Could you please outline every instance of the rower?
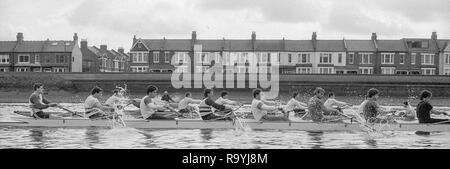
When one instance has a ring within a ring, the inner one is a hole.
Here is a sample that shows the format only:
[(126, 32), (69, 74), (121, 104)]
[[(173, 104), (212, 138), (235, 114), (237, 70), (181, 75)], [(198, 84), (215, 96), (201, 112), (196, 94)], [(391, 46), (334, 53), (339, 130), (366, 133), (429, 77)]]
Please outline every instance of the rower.
[(55, 103), (52, 103), (43, 97), (44, 89), (44, 88), (43, 84), (39, 83), (37, 83), (33, 85), (34, 92), (30, 95), (29, 100), (31, 111), (31, 116), (35, 118), (41, 118), (46, 119), (50, 118), (51, 114), (44, 112), (42, 111), (50, 107), (55, 107), (59, 105)]
[(330, 109), (331, 108), (335, 108), (341, 113), (343, 113), (342, 108), (342, 107), (347, 106), (351, 106), (351, 104), (339, 101), (335, 99), (335, 94), (332, 92), (330, 92), (328, 96), (330, 97), (325, 101), (324, 105), (326, 105), (324, 106)]
[[(277, 104), (276, 103), (268, 101), (261, 99), (262, 97), (262, 90), (257, 88), (253, 90), (253, 98), (251, 106), (251, 111), (255, 120), (260, 121), (266, 120), (269, 121), (288, 121), (287, 115), (284, 111), (283, 108), (275, 106)], [(280, 111), (285, 115), (281, 116), (268, 116), (268, 113), (279, 111)]]
[(124, 90), (123, 92), (120, 88), (115, 88), (113, 91), (113, 95), (108, 98), (105, 103), (106, 106), (111, 107), (115, 109), (116, 108), (121, 109), (120, 105), (119, 105), (123, 99), (123, 94)]
[(98, 118), (109, 114), (114, 111), (114, 108), (102, 105), (98, 99), (102, 97), (102, 90), (100, 87), (96, 86), (91, 90), (91, 95), (88, 96), (84, 103), (85, 112), (85, 116), (92, 119)]
[(450, 121), (447, 119), (439, 119), (431, 118), (431, 115), (429, 114), (441, 114), (448, 115), (447, 113), (435, 110), (433, 108), (429, 102), (432, 96), (432, 94), (430, 91), (426, 90), (425, 90), (421, 92), (420, 96), (420, 100), (421, 100), (418, 104), (418, 105), (416, 109), (416, 113), (419, 120), (419, 123), (450, 123)]
[(379, 118), (380, 115), (384, 115), (389, 113), (389, 112), (382, 110), (378, 103), (377, 104), (377, 100), (379, 97), (379, 93), (380, 93), (377, 89), (373, 88), (369, 89), (366, 96), (366, 100), (362, 103), (360, 109), (362, 109), (362, 113), (364, 118), (365, 118), (366, 122), (372, 123), (376, 123), (381, 122), (387, 120), (385, 119)]
[(163, 96), (161, 98), (162, 101), (165, 101), (169, 103), (175, 103), (175, 102), (170, 96), (168, 93), (168, 91), (164, 91)]
[(286, 105), (285, 110), (287, 112), (292, 112), (297, 113), (304, 112), (307, 108), (307, 104), (304, 103), (299, 101), (300, 100), (300, 96), (298, 92), (294, 92), (292, 96), (292, 100), (291, 98)]
[[(204, 100), (202, 100), (199, 106), (199, 112), (203, 120), (219, 119), (220, 118), (224, 116), (217, 115), (214, 113), (212, 108), (213, 108), (218, 111), (220, 111), (216, 113), (226, 114), (232, 111), (232, 110), (229, 106), (217, 104), (212, 98), (213, 94), (213, 90), (211, 89), (205, 89), (204, 92)], [(231, 118), (229, 118), (224, 118), (221, 120), (227, 120)]]
[(192, 99), (192, 94), (190, 92), (186, 92), (185, 94), (185, 98), (183, 98), (179, 103), (178, 109), (179, 107), (179, 113), (182, 115), (188, 113), (192, 115), (193, 112), (196, 111), (194, 107), (188, 104), (199, 104), (203, 101), (201, 100)]
[(413, 109), (408, 101), (405, 101), (403, 104), (403, 108), (405, 112), (402, 112), (398, 114), (399, 116), (403, 117), (403, 120), (408, 121), (412, 121), (416, 119), (416, 113), (414, 109)]
[(331, 116), (325, 116), (325, 114), (339, 113), (339, 111), (337, 109), (333, 108), (327, 108), (322, 100), (324, 96), (325, 92), (324, 88), (318, 87), (313, 91), (314, 95), (308, 102), (308, 106), (309, 114), (311, 118), (314, 122), (319, 122), (331, 120), (335, 119)]
[(166, 117), (166, 115), (171, 115), (166, 113), (160, 114), (156, 114), (156, 111), (161, 111), (170, 110), (170, 109), (167, 103), (163, 104), (159, 103), (156, 102), (157, 91), (158, 89), (156, 86), (150, 85), (147, 88), (146, 96), (143, 97), (140, 102), (140, 112), (143, 118), (147, 120), (154, 119), (174, 119), (171, 117)]
[(217, 104), (224, 105), (230, 105), (237, 106), (242, 105), (239, 102), (230, 100), (228, 98), (228, 92), (226, 91), (222, 91), (221, 93), (221, 97), (220, 97), (215, 101)]

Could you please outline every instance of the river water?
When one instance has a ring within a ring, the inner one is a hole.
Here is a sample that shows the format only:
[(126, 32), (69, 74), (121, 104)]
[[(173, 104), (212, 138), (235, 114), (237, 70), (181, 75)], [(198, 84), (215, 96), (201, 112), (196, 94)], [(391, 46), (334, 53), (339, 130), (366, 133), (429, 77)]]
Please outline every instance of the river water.
[[(0, 148), (24, 148), (28, 149), (39, 148), (73, 149), (122, 148), (140, 149), (143, 148), (167, 148), (171, 149), (184, 148), (212, 149), (221, 148), (225, 148), (240, 149), (244, 148), (255, 149), (275, 149), (330, 148), (374, 149), (383, 148), (397, 148), (420, 149), (427, 148), (446, 149), (450, 148), (450, 132), (437, 132), (426, 135), (417, 134), (413, 131), (403, 132), (395, 132), (390, 136), (374, 136), (364, 132), (351, 131), (315, 132), (283, 130), (261, 130), (245, 131), (234, 129), (175, 129), (169, 130), (139, 129), (118, 127), (114, 128), (102, 128), (88, 127), (78, 128), (16, 127), (0, 126)], [(11, 121), (10, 117), (17, 116), (12, 113), (15, 110), (28, 110), (27, 104), (19, 103), (2, 103), (0, 106), (0, 121)], [(82, 105), (80, 104), (61, 104), (71, 109), (81, 111)], [(56, 109), (50, 109), (50, 111), (60, 111)]]

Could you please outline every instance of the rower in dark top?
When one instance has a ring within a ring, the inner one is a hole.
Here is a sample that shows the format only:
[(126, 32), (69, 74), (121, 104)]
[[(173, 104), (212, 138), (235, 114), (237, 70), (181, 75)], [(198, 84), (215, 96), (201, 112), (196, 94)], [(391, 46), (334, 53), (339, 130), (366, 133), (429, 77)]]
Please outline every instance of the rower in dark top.
[(34, 91), (30, 96), (29, 99), (30, 107), (32, 111), (30, 112), (32, 112), (31, 116), (37, 118), (46, 118), (46, 119), (50, 118), (50, 114), (48, 113), (43, 112), (43, 110), (48, 108), (51, 107), (55, 107), (59, 105), (55, 103), (52, 103), (43, 97), (44, 89), (44, 88), (43, 84), (39, 83), (35, 83), (33, 87)]
[(175, 103), (175, 102), (169, 95), (167, 91), (164, 91), (163, 96), (161, 98), (162, 101), (165, 101), (169, 103)]
[(443, 114), (448, 115), (447, 113), (438, 111), (437, 110), (433, 110), (433, 107), (429, 102), (432, 96), (432, 94), (430, 91), (426, 90), (425, 90), (421, 92), (420, 96), (420, 100), (421, 100), (418, 104), (416, 111), (417, 118), (419, 119), (419, 123), (449, 123), (450, 125), (450, 121), (447, 119), (439, 119), (431, 118), (431, 114)]
[[(209, 120), (219, 118), (223, 116), (215, 114), (220, 112), (221, 115), (227, 114), (228, 113), (232, 111), (231, 108), (225, 105), (222, 105), (218, 104), (212, 99), (213, 93), (212, 89), (205, 89), (204, 92), (204, 100), (200, 103), (199, 108), (200, 111), (199, 111), (201, 115), (203, 120)], [(213, 113), (213, 109), (216, 109), (215, 113)]]

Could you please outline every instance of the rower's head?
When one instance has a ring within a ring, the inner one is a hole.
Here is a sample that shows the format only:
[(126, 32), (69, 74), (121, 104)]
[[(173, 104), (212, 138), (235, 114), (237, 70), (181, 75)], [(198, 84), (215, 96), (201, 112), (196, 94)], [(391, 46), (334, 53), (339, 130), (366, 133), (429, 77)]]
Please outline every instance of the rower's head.
[(222, 91), (221, 93), (221, 97), (225, 99), (228, 98), (228, 92), (226, 91)]
[(100, 87), (96, 86), (91, 90), (91, 95), (92, 95), (97, 98), (101, 97), (102, 95), (102, 89)]
[(254, 89), (252, 93), (253, 93), (253, 97), (256, 99), (260, 100), (261, 98), (261, 94), (262, 90), (258, 88), (256, 89)]
[(190, 98), (191, 97), (191, 93), (190, 92), (186, 92), (185, 95), (185, 97)]
[(164, 91), (164, 95), (168, 95), (168, 91)]
[(378, 99), (379, 95), (380, 92), (378, 92), (380, 91), (374, 88), (372, 88), (368, 90), (367, 94), (367, 98)]
[(205, 89), (204, 92), (204, 97), (206, 98), (214, 96), (213, 95), (213, 90), (211, 89)]
[(330, 92), (328, 95), (328, 97), (334, 99), (335, 97), (335, 96), (334, 92)]
[(156, 86), (150, 85), (147, 87), (147, 93), (146, 91), (147, 96), (154, 97), (156, 97), (158, 88)]
[(44, 87), (42, 83), (35, 83), (33, 86), (34, 91), (39, 92), (37, 93), (43, 94), (44, 92)]
[(425, 101), (429, 101), (431, 99), (432, 95), (432, 93), (431, 92), (427, 90), (423, 90), (420, 95), (420, 100)]
[(294, 92), (293, 94), (293, 98), (297, 100), (301, 99), (300, 98), (300, 96), (298, 92)]
[(409, 102), (408, 101), (405, 101), (404, 103), (403, 101), (403, 105), (404, 107), (408, 107), (409, 106)]
[(323, 97), (325, 93), (325, 90), (323, 89), (324, 88), (318, 87), (314, 90), (313, 94), (314, 92), (314, 95), (319, 97)]

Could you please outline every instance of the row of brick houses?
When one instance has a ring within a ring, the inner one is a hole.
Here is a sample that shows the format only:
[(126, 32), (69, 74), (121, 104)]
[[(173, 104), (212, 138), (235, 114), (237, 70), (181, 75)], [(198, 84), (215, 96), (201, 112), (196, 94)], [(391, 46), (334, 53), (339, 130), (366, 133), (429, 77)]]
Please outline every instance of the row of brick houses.
[(123, 48), (118, 48), (117, 51), (113, 49), (109, 50), (106, 45), (100, 45), (100, 48), (93, 46), (88, 46), (87, 40), (83, 39), (80, 44), (83, 57), (83, 72), (130, 72), (129, 66), (129, 62), (130, 58), (128, 54), (125, 53)]
[(18, 33), (16, 37), (17, 41), (0, 41), (0, 72), (8, 72), (12, 71), (19, 72), (81, 72), (81, 52), (78, 45), (78, 35), (75, 33), (72, 40), (50, 40), (48, 39), (44, 41), (25, 41), (23, 33)]
[(49, 39), (42, 41), (25, 41), (23, 33), (18, 32), (16, 41), (0, 41), (0, 72), (129, 72), (129, 62), (130, 58), (128, 54), (125, 53), (123, 48), (118, 48), (118, 50), (108, 49), (106, 45), (101, 45), (100, 48), (87, 45), (87, 40), (81, 40), (80, 45), (78, 45), (78, 35), (75, 33), (72, 40), (49, 40)]
[[(249, 54), (256, 54), (259, 63), (263, 62), (268, 63), (271, 57), (276, 56), (280, 64), (280, 73), (298, 73), (311, 74), (315, 73), (326, 74), (390, 74), (441, 75), (450, 75), (450, 39), (437, 39), (437, 33), (433, 32), (430, 38), (407, 38), (395, 40), (383, 40), (377, 38), (377, 34), (373, 33), (370, 40), (351, 40), (347, 39), (337, 40), (318, 40), (315, 31), (310, 40), (288, 40), (284, 39), (276, 40), (256, 40), (256, 32), (253, 32), (250, 39), (231, 40), (227, 39), (197, 39), (197, 34), (194, 30), (190, 39), (138, 39), (134, 36), (132, 47), (130, 51), (130, 67), (132, 72), (171, 72), (175, 70), (187, 71), (186, 67), (179, 66), (178, 63), (189, 62), (195, 66), (193, 57), (195, 53), (201, 66), (192, 67), (190, 71), (199, 72), (206, 71), (211, 65), (211, 58), (223, 59), (223, 65), (228, 65), (231, 57), (231, 63), (237, 63), (232, 69), (223, 67), (225, 72), (245, 73), (249, 71), (245, 64), (249, 62)], [(178, 64), (170, 63), (174, 57)], [(200, 53), (194, 52), (201, 49)], [(265, 70), (260, 67), (260, 71)]]

